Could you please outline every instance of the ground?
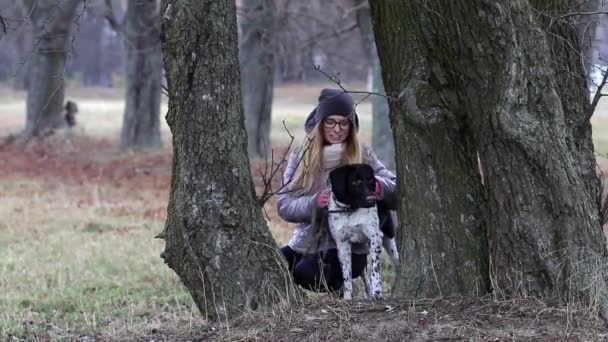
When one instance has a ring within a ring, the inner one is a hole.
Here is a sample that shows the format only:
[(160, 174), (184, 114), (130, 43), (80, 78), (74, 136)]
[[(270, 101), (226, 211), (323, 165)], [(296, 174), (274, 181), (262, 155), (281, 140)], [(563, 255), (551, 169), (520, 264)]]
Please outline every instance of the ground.
[[(218, 323), (204, 322), (177, 277), (158, 257), (165, 244), (154, 236), (163, 230), (171, 173), (170, 131), (163, 126), (164, 149), (151, 152), (121, 153), (118, 144), (122, 105), (122, 90), (94, 89), (68, 89), (68, 97), (79, 102), (78, 127), (69, 139), (50, 139), (46, 144), (32, 143), (22, 146), (8, 145), (0, 147), (0, 324), (0, 340), (116, 340), (303, 341), (399, 341), (408, 340), (431, 341), (464, 340), (468, 341), (555, 340), (591, 341), (608, 340), (608, 331), (589, 306), (556, 308), (531, 300), (448, 298), (431, 300), (371, 302), (360, 301), (349, 304), (320, 295), (257, 312), (246, 312), (240, 320)], [(297, 139), (301, 138), (303, 120), (311, 109), (320, 87), (285, 86), (278, 89), (274, 105), (273, 140), (275, 146), (283, 148), (290, 140), (283, 128), (283, 120)], [(25, 105), (23, 93), (0, 88), (0, 141), (23, 127)], [(284, 243), (289, 237), (292, 228), (276, 216), (275, 203), (273, 198), (266, 205), (268, 225), (278, 243)], [(608, 123), (602, 107), (593, 122), (596, 148), (602, 154), (608, 152)], [(369, 104), (361, 104), (363, 138), (368, 140), (370, 124)], [(252, 171), (258, 190), (261, 182), (257, 172), (257, 163), (252, 163)], [(604, 158), (598, 156), (598, 164), (605, 165)]]

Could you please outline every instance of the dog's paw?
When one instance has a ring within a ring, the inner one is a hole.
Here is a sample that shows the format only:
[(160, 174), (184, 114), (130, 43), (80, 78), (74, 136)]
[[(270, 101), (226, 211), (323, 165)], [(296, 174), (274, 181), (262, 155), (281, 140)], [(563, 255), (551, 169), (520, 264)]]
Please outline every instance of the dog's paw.
[(372, 295), (372, 299), (375, 300), (384, 300), (384, 297), (382, 293), (377, 291), (378, 292), (373, 293)]

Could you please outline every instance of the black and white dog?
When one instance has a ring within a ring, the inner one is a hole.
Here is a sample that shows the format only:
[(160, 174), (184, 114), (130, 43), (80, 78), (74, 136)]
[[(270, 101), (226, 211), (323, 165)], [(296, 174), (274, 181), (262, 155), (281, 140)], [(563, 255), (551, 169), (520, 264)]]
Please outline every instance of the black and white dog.
[(371, 266), (371, 285), (365, 274), (363, 277), (367, 295), (373, 299), (383, 299), (381, 268), (381, 244), (386, 249), (394, 266), (398, 264), (399, 258), (395, 242), (395, 226), (388, 208), (374, 196), (376, 181), (372, 167), (366, 164), (351, 164), (337, 168), (330, 173), (329, 178), (332, 195), (329, 201), (327, 221), (330, 232), (336, 243), (337, 248), (344, 279), (344, 300), (352, 300), (351, 249), (351, 243), (363, 243), (370, 242)]

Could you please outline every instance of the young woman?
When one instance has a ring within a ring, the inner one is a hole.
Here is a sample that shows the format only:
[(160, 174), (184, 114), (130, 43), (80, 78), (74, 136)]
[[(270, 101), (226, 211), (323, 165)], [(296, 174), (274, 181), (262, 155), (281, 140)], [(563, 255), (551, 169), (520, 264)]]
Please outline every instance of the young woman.
[[(305, 123), (306, 138), (303, 144), (297, 147), (291, 155), (283, 176), (284, 189), (278, 194), (278, 213), (284, 220), (296, 224), (294, 232), (288, 244), (281, 249), (287, 261), (295, 282), (306, 289), (322, 292), (339, 292), (344, 282), (335, 243), (329, 234), (318, 235), (311, 226), (313, 209), (327, 207), (330, 193), (326, 183), (330, 171), (341, 165), (359, 163), (369, 164), (374, 170), (376, 178), (376, 195), (379, 200), (394, 198), (395, 188), (395, 175), (387, 169), (377, 158), (369, 146), (361, 144), (358, 137), (359, 121), (354, 109), (354, 102), (350, 95), (338, 89), (322, 89), (318, 105), (308, 117)], [(354, 244), (352, 250), (352, 273), (353, 279), (361, 275), (365, 268), (370, 244)], [(317, 241), (320, 236), (324, 237), (321, 241)]]

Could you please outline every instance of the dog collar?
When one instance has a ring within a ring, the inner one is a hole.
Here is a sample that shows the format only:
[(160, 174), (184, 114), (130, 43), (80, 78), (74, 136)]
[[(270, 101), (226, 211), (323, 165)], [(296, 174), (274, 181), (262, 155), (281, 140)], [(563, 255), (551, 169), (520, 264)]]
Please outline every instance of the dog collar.
[(328, 214), (333, 213), (346, 213), (355, 211), (349, 205), (343, 204), (337, 200), (333, 192), (331, 198), (338, 208), (339, 209), (334, 210), (330, 210), (329, 209)]

